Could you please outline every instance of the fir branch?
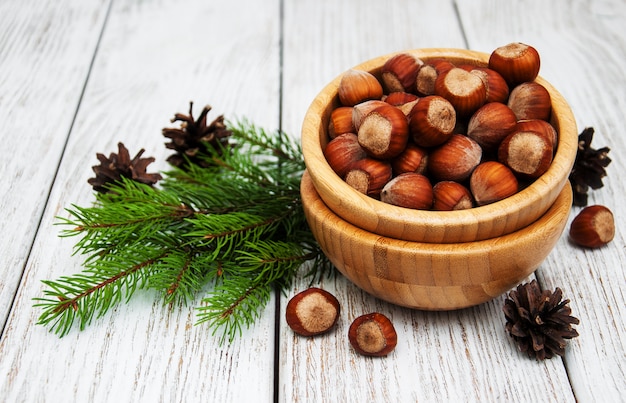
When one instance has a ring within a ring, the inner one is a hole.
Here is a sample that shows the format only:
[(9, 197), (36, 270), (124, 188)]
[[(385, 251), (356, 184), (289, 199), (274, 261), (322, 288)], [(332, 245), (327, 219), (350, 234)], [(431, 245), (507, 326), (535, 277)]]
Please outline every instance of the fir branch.
[(237, 277), (231, 276), (220, 285), (216, 286), (210, 297), (202, 299), (203, 306), (198, 307), (198, 316), (197, 325), (206, 324), (213, 329), (212, 335), (216, 335), (221, 330), (218, 343), (222, 344), (227, 340), (231, 343), (237, 335), (241, 336), (243, 327), (249, 328), (261, 314), (261, 308), (265, 307), (271, 296), (272, 288), (265, 284), (256, 284), (250, 279), (246, 277)]
[[(215, 331), (222, 330), (221, 342), (232, 339), (256, 320), (269, 300), (274, 289), (283, 290), (291, 284), (304, 262), (311, 262), (308, 276), (322, 276), (330, 266), (309, 230), (303, 213), (299, 190), (301, 175), (305, 168), (299, 145), (280, 132), (269, 133), (244, 120), (232, 126), (234, 145), (221, 141), (213, 143), (193, 159), (175, 158), (180, 164), (164, 174), (160, 186), (155, 188), (125, 178), (106, 184), (107, 193), (98, 193), (91, 207), (70, 206), (67, 218), (59, 218), (59, 223), (70, 228), (61, 232), (61, 236), (81, 236), (75, 245), (75, 253), (86, 255), (85, 268), (81, 273), (45, 282), (44, 298), (35, 298), (36, 306), (44, 308), (38, 322), (61, 336), (66, 335), (76, 321), (82, 329), (117, 303), (129, 300), (136, 290), (146, 288), (159, 290), (166, 304), (191, 303), (208, 286), (213, 288), (202, 299), (198, 312), (198, 323), (208, 323)], [(185, 136), (185, 130), (178, 130), (178, 135)]]
[(247, 243), (245, 250), (239, 250), (231, 266), (224, 267), (225, 272), (232, 274), (207, 297), (202, 300), (203, 305), (198, 308), (198, 323), (208, 323), (213, 327), (222, 329), (221, 342), (227, 339), (230, 343), (240, 332), (242, 325), (248, 327), (259, 317), (268, 300), (274, 286), (278, 287), (281, 291), (290, 286), (297, 273), (300, 266), (306, 261), (317, 257), (314, 252), (307, 251), (297, 243), (271, 240), (254, 243)]
[(71, 276), (64, 276), (56, 281), (42, 280), (49, 289), (44, 291), (45, 298), (35, 298), (36, 306), (44, 309), (37, 323), (48, 326), (50, 330), (62, 336), (68, 333), (75, 319), (77, 319), (81, 330), (91, 323), (94, 317), (99, 318), (112, 307), (124, 300), (128, 302), (136, 290), (144, 287), (148, 279), (151, 266), (167, 255), (168, 251), (156, 250), (149, 250), (137, 255), (138, 251), (134, 251), (132, 255), (116, 254), (108, 254), (106, 259), (96, 260), (82, 273)]

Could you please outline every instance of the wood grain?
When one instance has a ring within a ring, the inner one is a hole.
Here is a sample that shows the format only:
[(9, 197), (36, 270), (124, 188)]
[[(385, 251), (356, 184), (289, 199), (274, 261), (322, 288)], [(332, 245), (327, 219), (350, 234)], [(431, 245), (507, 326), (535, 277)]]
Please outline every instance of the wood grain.
[[(149, 167), (150, 172), (166, 168), (163, 162), (170, 151), (165, 149), (161, 128), (167, 126), (176, 112), (187, 113), (190, 99), (196, 102), (196, 114), (205, 103), (215, 106), (208, 118), (223, 113), (234, 120), (236, 112), (269, 129), (278, 127), (279, 107), (279, 10), (277, 1), (259, 4), (249, 1), (222, 2), (188, 1), (116, 1), (113, 5), (78, 114), (55, 183), (0, 345), (0, 395), (4, 401), (72, 401), (76, 402), (145, 401), (270, 401), (273, 395), (274, 329), (273, 298), (261, 319), (232, 345), (222, 348), (207, 326), (195, 326), (197, 301), (170, 310), (154, 292), (138, 292), (128, 305), (119, 306), (80, 333), (78, 329), (61, 339), (35, 323), (40, 312), (33, 308), (32, 298), (43, 294), (41, 281), (79, 272), (82, 264), (81, 256), (71, 256), (74, 239), (59, 238), (54, 216), (67, 214), (62, 210), (73, 203), (87, 207), (94, 199), (86, 180), (93, 175), (89, 167), (97, 163), (95, 153), (116, 151), (117, 141), (123, 141), (133, 155), (142, 147), (159, 161)], [(33, 127), (42, 127), (52, 123), (43, 119), (28, 123)], [(74, 17), (89, 20), (92, 12), (84, 12)], [(58, 77), (62, 84), (71, 81), (69, 75)], [(43, 106), (28, 114), (36, 117), (36, 110), (46, 112)], [(34, 196), (38, 203), (46, 203), (42, 196)], [(64, 30), (62, 26), (53, 25), (49, 29)], [(29, 135), (30, 141), (37, 141), (37, 136)], [(40, 178), (41, 186), (49, 180)], [(76, 104), (77, 94), (70, 99)]]
[[(560, 287), (569, 299), (574, 315), (580, 318), (579, 337), (572, 341), (564, 360), (576, 398), (580, 401), (622, 401), (626, 385), (626, 304), (626, 277), (623, 270), (626, 265), (625, 240), (623, 227), (624, 205), (620, 201), (626, 193), (624, 181), (619, 177), (626, 168), (624, 160), (625, 138), (616, 134), (622, 132), (623, 111), (626, 104), (626, 74), (622, 67), (626, 58), (626, 45), (623, 27), (626, 22), (626, 4), (622, 2), (565, 1), (513, 3), (505, 10), (497, 1), (458, 1), (459, 9), (470, 47), (485, 50), (510, 41), (520, 40), (536, 44), (542, 58), (541, 74), (553, 83), (569, 103), (580, 129), (592, 126), (595, 130), (593, 148), (610, 146), (612, 162), (603, 188), (590, 193), (589, 204), (602, 204), (613, 210), (616, 218), (616, 235), (614, 241), (606, 247), (596, 250), (583, 250), (571, 244), (565, 234), (536, 276), (547, 289)], [(581, 209), (573, 207), (569, 222)], [(492, 23), (484, 25), (486, 15)]]
[(61, 155), (76, 112), (108, 6), (109, 0), (81, 1), (45, 1), (1, 2), (0, 9), (2, 20), (0, 25), (0, 122), (2, 122), (4, 144), (0, 151), (0, 210), (3, 214), (5, 230), (0, 248), (3, 263), (0, 267), (0, 327), (4, 326), (39, 224)]

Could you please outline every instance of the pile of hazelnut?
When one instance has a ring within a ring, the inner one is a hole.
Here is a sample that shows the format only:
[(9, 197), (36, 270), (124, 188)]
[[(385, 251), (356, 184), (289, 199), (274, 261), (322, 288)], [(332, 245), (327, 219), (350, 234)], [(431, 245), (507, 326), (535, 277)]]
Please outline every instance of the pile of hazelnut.
[(329, 140), (324, 150), (324, 155), (332, 169), (346, 182), (356, 190), (387, 203), (408, 208), (439, 211), (464, 209), (496, 202), (512, 195), (547, 171), (552, 161), (557, 144), (557, 130), (550, 124), (551, 100), (548, 90), (535, 80), (540, 68), (540, 56), (534, 47), (520, 43), (512, 43), (496, 49), (491, 53), (487, 67), (452, 63), (443, 59), (423, 61), (408, 53), (395, 54), (386, 61), (380, 71), (380, 80), (370, 72), (350, 69), (341, 78), (338, 89), (339, 106), (331, 112), (328, 128)]

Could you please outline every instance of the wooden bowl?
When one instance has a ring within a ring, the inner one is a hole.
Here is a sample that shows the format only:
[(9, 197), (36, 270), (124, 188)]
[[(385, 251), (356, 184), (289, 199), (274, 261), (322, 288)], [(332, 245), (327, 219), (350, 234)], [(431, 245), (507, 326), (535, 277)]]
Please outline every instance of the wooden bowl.
[(544, 214), (527, 227), (499, 237), (480, 241), (460, 243), (424, 243), (393, 239), (363, 230), (341, 218), (327, 207), (316, 190), (307, 170), (302, 178), (301, 191), (305, 214), (311, 230), (324, 252), (343, 275), (363, 290), (381, 299), (397, 305), (424, 310), (452, 310), (480, 304), (500, 295), (518, 284), (535, 270), (550, 252), (562, 233), (571, 208), (572, 192), (569, 184), (562, 189), (555, 201)]
[[(418, 242), (447, 243), (466, 242), (493, 238), (516, 231), (534, 222), (552, 206), (566, 184), (576, 156), (578, 141), (578, 133), (574, 117), (568, 105), (560, 93), (551, 85), (539, 76), (536, 80), (550, 92), (552, 103), (552, 123), (559, 133), (559, 141), (553, 162), (548, 171), (529, 186), (514, 195), (499, 202), (466, 210), (441, 212), (408, 209), (387, 204), (367, 196), (355, 190), (343, 181), (330, 167), (323, 154), (323, 150), (328, 141), (327, 129), (330, 113), (339, 105), (337, 90), (341, 76), (338, 76), (321, 91), (313, 101), (305, 116), (302, 131), (302, 144), (304, 159), (313, 184), (319, 195), (331, 211), (349, 223), (374, 234), (397, 239)], [(455, 49), (422, 49), (405, 51), (425, 61), (438, 58), (446, 58), (454, 63), (487, 66), (489, 56), (485, 53)], [(388, 54), (363, 63), (353, 68), (370, 72), (379, 77), (381, 66), (394, 54)]]

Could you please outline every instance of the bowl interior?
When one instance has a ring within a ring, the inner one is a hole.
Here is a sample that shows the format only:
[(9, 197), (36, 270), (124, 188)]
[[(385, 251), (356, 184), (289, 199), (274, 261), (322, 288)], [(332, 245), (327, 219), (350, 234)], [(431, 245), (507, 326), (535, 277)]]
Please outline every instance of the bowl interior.
[[(323, 154), (328, 138), (327, 130), (330, 114), (339, 105), (337, 90), (341, 76), (338, 76), (321, 91), (311, 104), (305, 116), (302, 131), (302, 143), (304, 160), (315, 188), (329, 209), (345, 220), (362, 229), (391, 238), (420, 242), (446, 243), (451, 242), (464, 242), (487, 239), (510, 233), (528, 225), (543, 215), (554, 202), (566, 183), (575, 159), (578, 143), (578, 134), (574, 117), (567, 103), (559, 92), (549, 83), (539, 76), (536, 80), (550, 92), (552, 103), (552, 113), (551, 122), (559, 134), (559, 142), (552, 164), (547, 172), (528, 186), (511, 197), (495, 203), (466, 210), (441, 212), (408, 209), (387, 204), (356, 191), (342, 180), (330, 167)], [(456, 49), (418, 49), (405, 51), (425, 61), (444, 57), (457, 65), (462, 63), (487, 66), (489, 55), (485, 53)], [(353, 68), (368, 71), (380, 78), (380, 67), (394, 54), (390, 54), (370, 60)]]
[(500, 295), (518, 284), (535, 270), (551, 251), (561, 235), (570, 212), (572, 199), (571, 186), (565, 186), (551, 207), (537, 220), (525, 228), (500, 237), (481, 241), (458, 243), (424, 243), (404, 241), (381, 236), (361, 229), (344, 220), (328, 208), (314, 188), (310, 175), (306, 171), (300, 185), (305, 214), (312, 232), (326, 255), (342, 274), (363, 290), (381, 299), (399, 305), (416, 309), (431, 310), (446, 310), (462, 308), (480, 304)]

